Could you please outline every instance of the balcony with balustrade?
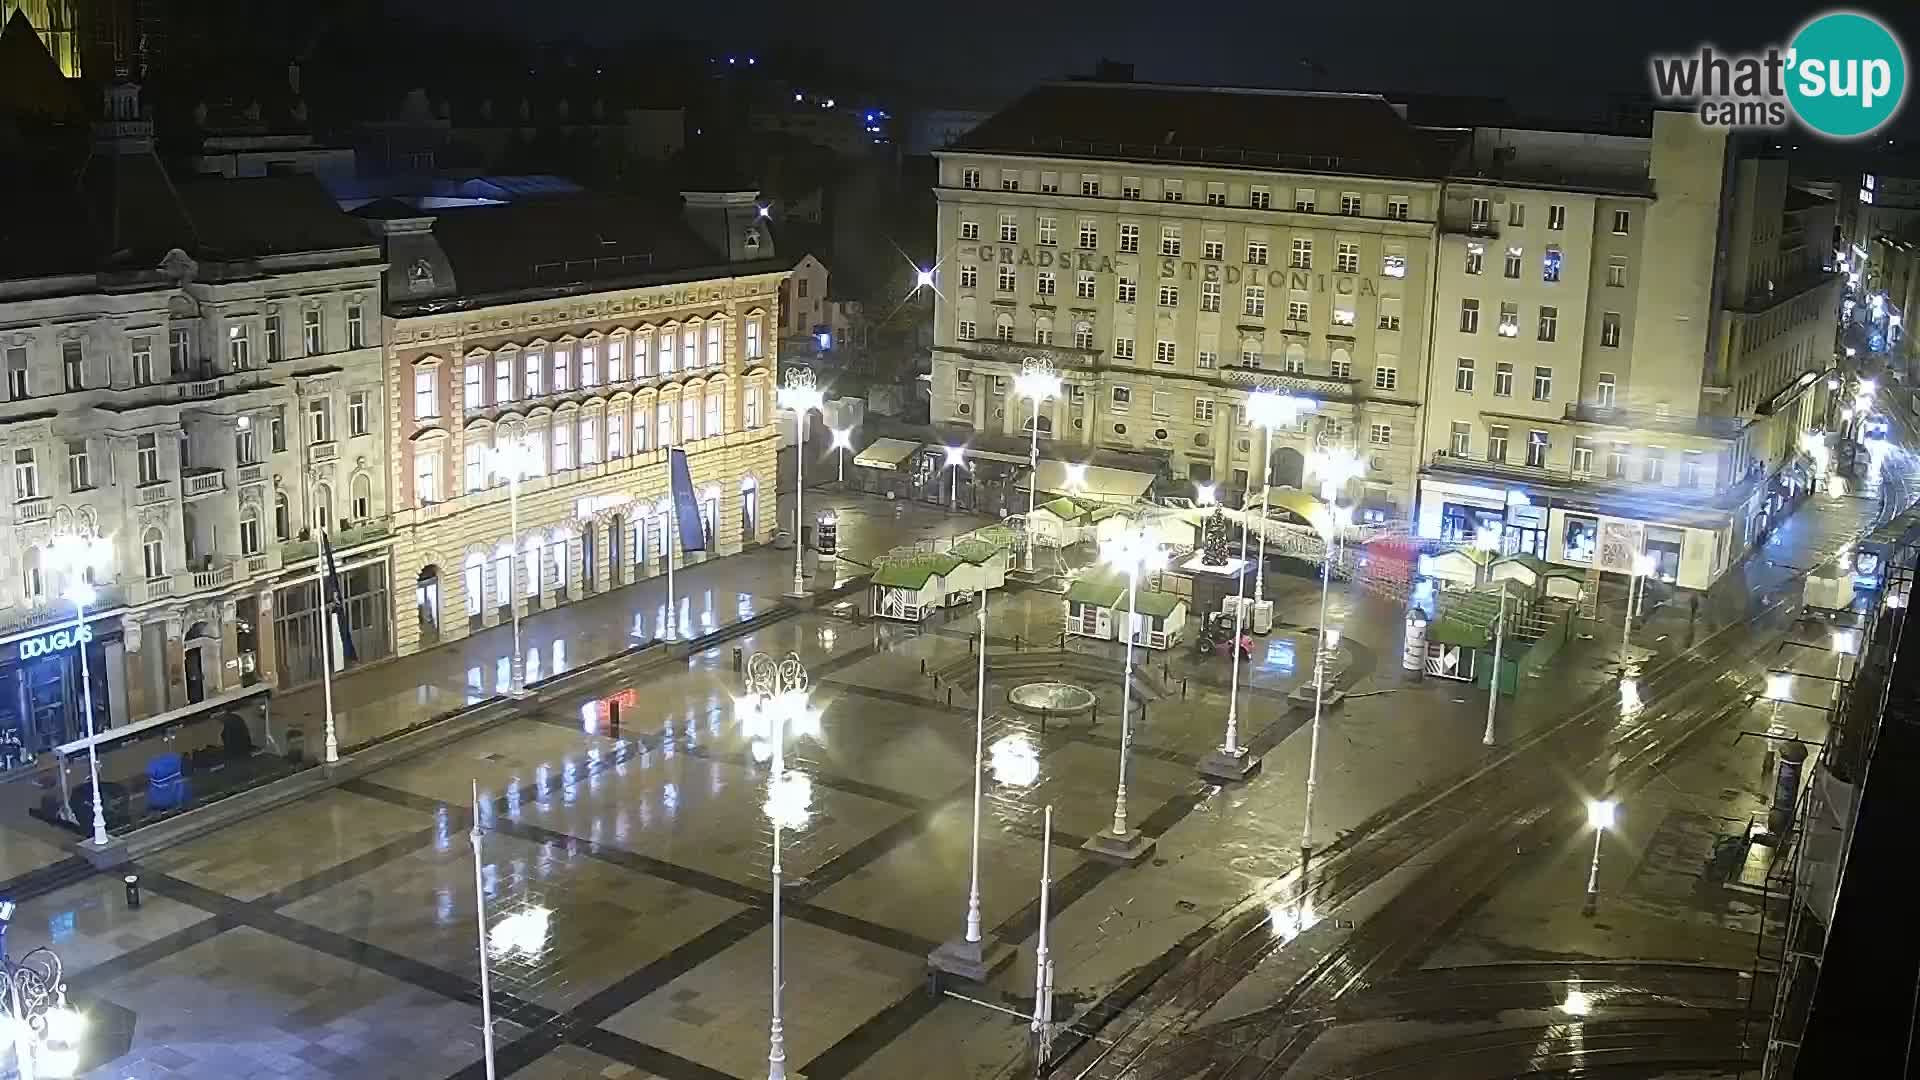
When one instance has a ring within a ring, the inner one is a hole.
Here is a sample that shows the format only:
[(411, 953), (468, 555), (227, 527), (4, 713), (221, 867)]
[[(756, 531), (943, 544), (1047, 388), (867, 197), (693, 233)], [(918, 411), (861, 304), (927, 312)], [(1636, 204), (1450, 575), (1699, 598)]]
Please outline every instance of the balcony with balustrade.
[(14, 504), (13, 517), (15, 524), (20, 525), (32, 524), (48, 520), (51, 516), (52, 504), (50, 496), (38, 495), (17, 499)]
[(226, 470), (222, 468), (206, 467), (195, 467), (182, 470), (182, 497), (189, 502), (210, 495), (219, 494), (227, 491)]

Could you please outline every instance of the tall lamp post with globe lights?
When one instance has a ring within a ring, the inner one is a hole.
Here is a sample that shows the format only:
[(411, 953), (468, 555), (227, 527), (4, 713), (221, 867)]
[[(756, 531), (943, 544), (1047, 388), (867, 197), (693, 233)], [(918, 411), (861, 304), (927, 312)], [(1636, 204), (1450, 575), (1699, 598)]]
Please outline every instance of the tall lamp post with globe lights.
[(111, 566), (112, 545), (102, 537), (69, 533), (56, 539), (50, 547), (50, 561), (67, 583), (65, 597), (75, 608), (74, 636), (80, 659), (82, 695), (91, 789), (93, 842), (98, 848), (109, 844), (100, 785), (89, 660), (86, 608), (97, 600), (97, 592), (91, 580), (95, 572)]
[(1134, 527), (1102, 544), (1101, 559), (1105, 565), (1123, 571), (1127, 577), (1127, 615), (1124, 630), (1125, 638), (1119, 767), (1113, 823), (1108, 831), (1095, 833), (1082, 847), (1090, 853), (1130, 865), (1137, 864), (1151, 853), (1155, 842), (1128, 824), (1127, 799), (1127, 780), (1131, 741), (1131, 689), (1134, 641), (1137, 617), (1137, 588), (1140, 575), (1164, 567), (1167, 561), (1165, 550), (1144, 531)]
[[(1317, 403), (1311, 399), (1273, 391), (1261, 390), (1248, 395), (1245, 407), (1249, 421), (1263, 430), (1263, 460), (1261, 472), (1261, 496), (1259, 554), (1254, 583), (1254, 602), (1257, 609), (1264, 605), (1265, 542), (1266, 538), (1269, 492), (1271, 484), (1272, 434), (1275, 428), (1295, 425), (1301, 414), (1314, 408)], [(1266, 632), (1257, 626), (1256, 632)]]
[[(1222, 783), (1247, 779), (1262, 764), (1238, 738), (1237, 700), (1241, 654), (1240, 642), (1245, 621), (1245, 588), (1248, 546), (1247, 509), (1251, 493), (1243, 493), (1241, 503), (1242, 532), (1239, 556), (1241, 565), (1237, 569), (1233, 632), (1230, 644), (1231, 659), (1229, 705), (1223, 742), (1199, 761), (1198, 771), (1202, 776)], [(1212, 504), (1214, 497), (1213, 487), (1203, 485), (1199, 492), (1201, 505)]]
[[(522, 566), (518, 506), (520, 480), (530, 469), (532, 453), (522, 433), (516, 431), (504, 442), (497, 441), (489, 452), (491, 471), (503, 472), (507, 478), (510, 519), (510, 542), (514, 550), (508, 562), (508, 585), (516, 583)], [(513, 587), (509, 596), (512, 630), (512, 653), (510, 661), (510, 694), (517, 697), (525, 693), (525, 662), (521, 637), (521, 589)]]
[[(1319, 635), (1315, 650), (1313, 679), (1314, 701), (1310, 732), (1309, 756), (1302, 830), (1303, 859), (1312, 852), (1313, 803), (1317, 787), (1317, 765), (1322, 713), (1326, 698), (1325, 676), (1327, 664), (1336, 653), (1340, 639), (1339, 631), (1327, 628), (1332, 551), (1341, 529), (1347, 525), (1352, 509), (1328, 504), (1316, 518), (1314, 524), (1323, 541), (1322, 584), (1319, 618)], [(1336, 691), (1334, 702), (1338, 702), (1345, 694)]]
[(1038, 443), (1040, 406), (1042, 401), (1058, 396), (1062, 387), (1062, 380), (1055, 372), (1053, 363), (1046, 358), (1029, 356), (1023, 359), (1020, 375), (1016, 377), (1014, 387), (1017, 393), (1031, 401), (1029, 495), (1024, 563), (1025, 570), (1031, 573), (1034, 569), (1032, 519), (1035, 511), (1038, 481)]
[(823, 409), (824, 395), (816, 386), (813, 371), (795, 366), (784, 373), (783, 384), (777, 392), (777, 403), (780, 408), (793, 411), (795, 415), (797, 439), (796, 456), (795, 559), (792, 596), (806, 596), (807, 592), (803, 570), (805, 535), (803, 527), (804, 469), (805, 447), (809, 413)]
[(782, 1009), (782, 884), (781, 837), (784, 830), (804, 828), (811, 815), (811, 779), (803, 772), (786, 769), (785, 744), (788, 736), (821, 738), (820, 714), (809, 705), (809, 677), (797, 654), (791, 653), (777, 660), (767, 653), (755, 653), (748, 661), (746, 675), (747, 694), (736, 703), (755, 760), (771, 763), (763, 809), (772, 827), (771, 869), (772, 889), (772, 972), (768, 1068), (768, 1080), (785, 1080), (787, 1075)]
[[(18, 962), (0, 953), (0, 1022), (6, 1025), (14, 1051), (17, 1075), (26, 1080), (47, 1080), (74, 1076), (79, 1066), (80, 1043), (85, 1027), (85, 1019), (67, 1004), (63, 966), (58, 956), (45, 946), (28, 951)], [(13, 902), (0, 900), (0, 920), (11, 919)]]

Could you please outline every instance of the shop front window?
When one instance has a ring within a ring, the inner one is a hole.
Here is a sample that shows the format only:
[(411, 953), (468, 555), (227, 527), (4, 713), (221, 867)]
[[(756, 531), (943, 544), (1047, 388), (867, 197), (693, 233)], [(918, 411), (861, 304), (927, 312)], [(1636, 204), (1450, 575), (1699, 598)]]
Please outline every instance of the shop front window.
[(1597, 543), (1597, 519), (1569, 517), (1566, 522), (1562, 546), (1561, 557), (1565, 562), (1592, 563)]

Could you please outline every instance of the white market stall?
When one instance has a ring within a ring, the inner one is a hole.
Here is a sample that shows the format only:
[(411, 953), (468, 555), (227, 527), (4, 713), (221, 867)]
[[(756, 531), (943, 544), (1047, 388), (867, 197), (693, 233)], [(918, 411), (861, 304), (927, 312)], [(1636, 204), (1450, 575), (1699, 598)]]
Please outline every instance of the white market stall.
[(919, 623), (940, 608), (968, 602), (978, 593), (1003, 587), (1008, 563), (1008, 547), (975, 538), (958, 541), (945, 551), (906, 551), (876, 559), (869, 580), (873, 614), (879, 617)]
[(1162, 650), (1174, 648), (1184, 636), (1189, 604), (1186, 598), (1140, 585), (1129, 607), (1127, 575), (1103, 566), (1090, 569), (1075, 580), (1066, 593), (1064, 627), (1066, 634), (1100, 640), (1125, 641), (1124, 630), (1132, 613), (1133, 639), (1136, 645)]

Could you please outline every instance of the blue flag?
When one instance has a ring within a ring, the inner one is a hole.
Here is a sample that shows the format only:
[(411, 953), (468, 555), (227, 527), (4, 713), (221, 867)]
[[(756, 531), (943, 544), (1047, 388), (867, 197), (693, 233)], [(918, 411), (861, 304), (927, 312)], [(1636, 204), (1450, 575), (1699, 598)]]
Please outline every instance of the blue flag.
[(341, 657), (345, 664), (357, 662), (357, 654), (351, 635), (338, 568), (328, 534), (321, 530), (321, 544), (326, 566), (324, 607), (329, 617), (337, 620)]
[(670, 486), (682, 549), (686, 551), (706, 551), (707, 547), (703, 520), (691, 480), (685, 450), (678, 448), (669, 449)]

